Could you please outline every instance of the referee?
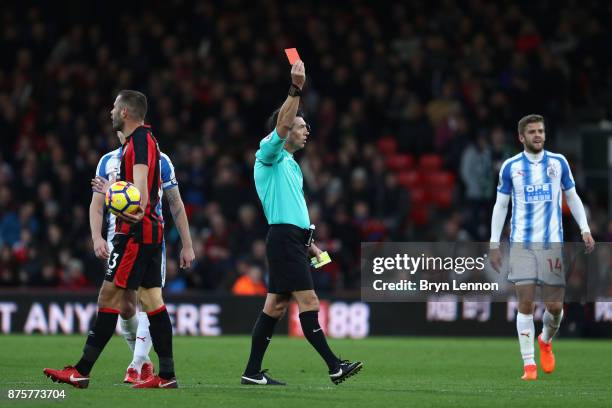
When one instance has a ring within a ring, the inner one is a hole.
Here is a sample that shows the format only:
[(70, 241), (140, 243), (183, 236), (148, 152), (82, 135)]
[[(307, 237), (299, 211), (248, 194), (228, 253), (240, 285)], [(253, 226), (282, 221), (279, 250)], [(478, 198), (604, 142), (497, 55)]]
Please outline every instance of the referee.
[(275, 111), (270, 119), (270, 134), (261, 141), (254, 167), (254, 176), (257, 192), (263, 206), (265, 215), (270, 226), (266, 243), (266, 249), (269, 266), (269, 287), (264, 307), (253, 328), (251, 351), (248, 363), (240, 382), (246, 385), (286, 385), (271, 378), (260, 366), (277, 322), (285, 313), (292, 295), (298, 303), (301, 326), (305, 337), (325, 361), (328, 367), (331, 381), (337, 385), (363, 368), (361, 362), (342, 361), (331, 351), (318, 321), (319, 302), (314, 290), (310, 269), (309, 255), (319, 258), (321, 251), (312, 241), (312, 232), (303, 191), (303, 175), (292, 154), (304, 147), (309, 133), (309, 128), (299, 110), (300, 96), (305, 80), (305, 69), (303, 61), (297, 61), (291, 68), (292, 84), (287, 98), (279, 110)]

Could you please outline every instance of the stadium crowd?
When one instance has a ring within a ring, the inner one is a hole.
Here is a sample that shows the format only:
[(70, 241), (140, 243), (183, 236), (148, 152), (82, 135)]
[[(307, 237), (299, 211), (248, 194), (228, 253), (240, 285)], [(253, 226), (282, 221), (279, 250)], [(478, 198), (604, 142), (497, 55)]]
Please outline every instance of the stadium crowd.
[[(68, 2), (70, 7), (57, 7), (53, 1), (35, 6), (16, 4), (2, 8), (0, 38), (0, 114), (0, 286), (57, 287), (76, 290), (100, 284), (105, 267), (93, 254), (88, 224), (89, 184), (101, 155), (119, 146), (109, 119), (113, 101), (119, 89), (139, 89), (149, 96), (149, 120), (162, 150), (172, 158), (190, 222), (196, 256), (195, 266), (187, 272), (179, 269), (176, 261), (181, 242), (167, 213), (167, 291), (178, 292), (192, 288), (248, 294), (265, 293), (265, 220), (254, 189), (252, 171), (255, 151), (268, 130), (263, 126), (270, 113), (281, 104), (289, 85), (288, 64), (281, 50), (296, 45), (306, 65), (307, 83), (302, 104), (313, 130), (305, 151), (296, 155), (303, 169), (311, 219), (317, 226), (318, 247), (329, 251), (335, 262), (313, 273), (317, 289), (324, 293), (354, 290), (359, 288), (359, 246), (362, 241), (488, 240), (490, 216), (500, 164), (522, 148), (516, 139), (516, 121), (526, 113), (542, 113), (547, 119), (548, 147), (567, 154), (573, 166), (581, 161), (553, 143), (555, 130), (565, 125), (609, 118), (611, 55), (608, 48), (612, 8), (604, 2), (585, 2), (381, 1), (368, 5), (363, 1), (296, 3), (271, 1), (249, 2), (234, 0), (221, 2), (149, 1), (145, 10), (134, 3), (121, 3), (121, 13), (106, 3)], [(596, 239), (612, 241), (612, 226), (596, 197), (583, 195)], [(566, 238), (579, 238), (571, 215), (566, 221)]]

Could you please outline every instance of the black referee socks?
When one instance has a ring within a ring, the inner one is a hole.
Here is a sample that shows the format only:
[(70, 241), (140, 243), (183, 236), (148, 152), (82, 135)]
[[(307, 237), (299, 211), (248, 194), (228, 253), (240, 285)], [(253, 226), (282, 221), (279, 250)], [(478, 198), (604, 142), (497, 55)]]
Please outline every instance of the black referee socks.
[(119, 313), (118, 310), (107, 308), (99, 309), (93, 329), (89, 333), (83, 351), (83, 355), (79, 362), (74, 366), (80, 374), (85, 376), (89, 375), (93, 366), (104, 348), (112, 336), (115, 330)]
[(301, 325), (304, 335), (309, 342), (316, 350), (326, 362), (330, 370), (334, 369), (338, 366), (339, 360), (334, 354), (329, 347), (322, 329), (319, 324), (318, 319), (318, 311), (307, 311), (299, 314)]
[(172, 339), (172, 327), (170, 318), (165, 305), (156, 310), (147, 313), (149, 321), (149, 329), (154, 348), (159, 358), (159, 377), (166, 380), (170, 379), (175, 377), (173, 358)]
[(275, 326), (278, 320), (268, 315), (262, 311), (259, 316), (253, 328), (252, 335), (252, 342), (250, 356), (244, 374), (248, 376), (256, 374), (260, 372), (263, 359), (265, 353), (274, 331)]

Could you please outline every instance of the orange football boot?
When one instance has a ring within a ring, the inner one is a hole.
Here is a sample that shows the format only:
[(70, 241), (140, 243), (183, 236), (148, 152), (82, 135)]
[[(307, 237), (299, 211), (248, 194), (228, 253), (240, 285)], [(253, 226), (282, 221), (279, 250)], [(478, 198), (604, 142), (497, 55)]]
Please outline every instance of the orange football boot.
[(540, 360), (542, 368), (545, 373), (552, 373), (555, 368), (555, 358), (554, 354), (552, 350), (552, 341), (547, 343), (542, 340), (541, 335), (537, 337), (540, 350)]
[(523, 380), (532, 381), (537, 380), (537, 367), (534, 363), (534, 365), (528, 365), (524, 366), (524, 373), (522, 377), (520, 378)]

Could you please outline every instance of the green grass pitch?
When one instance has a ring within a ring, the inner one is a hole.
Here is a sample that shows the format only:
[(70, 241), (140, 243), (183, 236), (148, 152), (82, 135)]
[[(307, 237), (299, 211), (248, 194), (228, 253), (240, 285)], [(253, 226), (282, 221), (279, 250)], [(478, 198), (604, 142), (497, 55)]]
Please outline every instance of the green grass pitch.
[[(85, 336), (1, 336), (0, 405), (20, 407), (147, 407), (300, 407), (482, 407), (612, 407), (612, 341), (556, 340), (557, 371), (549, 376), (540, 371), (538, 381), (529, 383), (521, 382), (521, 362), (516, 339), (414, 338), (371, 338), (364, 340), (330, 340), (332, 348), (344, 358), (361, 359), (364, 363), (364, 370), (337, 387), (330, 382), (324, 363), (305, 340), (278, 336), (273, 339), (264, 362), (264, 368), (269, 368), (272, 376), (288, 383), (286, 387), (239, 386), (239, 379), (249, 351), (250, 339), (245, 336), (226, 336), (215, 338), (198, 338), (178, 337), (174, 339), (175, 360), (180, 390), (133, 390), (121, 383), (125, 369), (131, 357), (125, 341), (117, 335), (112, 339), (94, 369), (89, 389), (79, 390), (63, 384), (54, 384), (41, 373), (44, 367), (60, 368), (67, 364), (74, 364), (80, 355)], [(32, 400), (8, 401), (8, 389), (66, 389), (65, 400)]]

